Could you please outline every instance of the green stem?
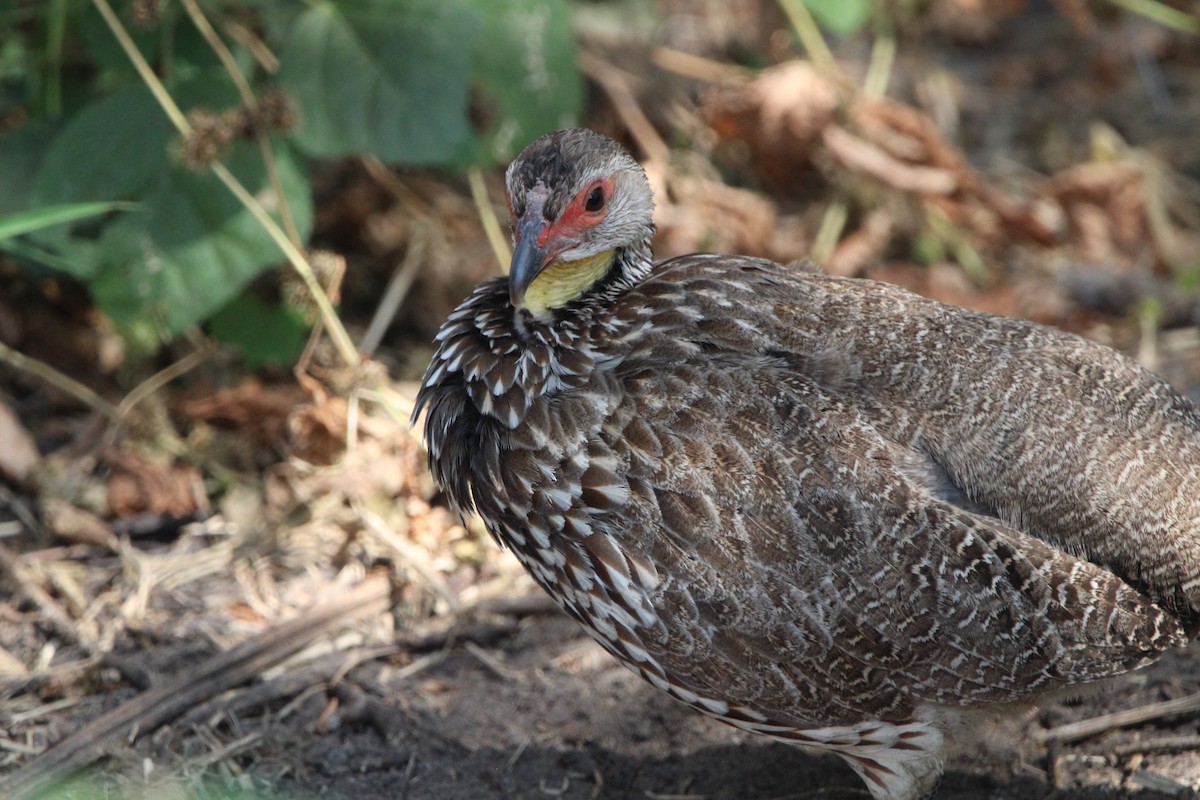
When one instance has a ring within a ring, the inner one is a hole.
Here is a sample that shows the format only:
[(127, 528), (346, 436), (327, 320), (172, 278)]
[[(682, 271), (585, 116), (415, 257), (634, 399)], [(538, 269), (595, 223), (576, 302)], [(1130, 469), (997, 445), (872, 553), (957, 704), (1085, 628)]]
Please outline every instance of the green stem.
[(864, 81), (864, 93), (869, 96), (882, 97), (886, 92), (896, 54), (896, 40), (892, 34), (881, 34), (876, 37), (872, 49), (868, 69)]
[(826, 210), (813, 243), (810, 254), (812, 258), (818, 265), (823, 265), (828, 260), (835, 250), (848, 218), (848, 207), (845, 201), (840, 199), (833, 202)]
[(1200, 16), (1175, 9), (1157, 0), (1108, 0), (1111, 4), (1144, 17), (1165, 27), (1184, 33), (1194, 35), (1200, 35)]
[(507, 272), (511, 255), (509, 248), (500, 223), (491, 205), (482, 173), (476, 166), (468, 170), (468, 182), (475, 205), (487, 238), (499, 265), (502, 273)]
[(66, 0), (54, 0), (47, 14), (47, 50), (50, 74), (47, 82), (45, 99), (47, 115), (53, 119), (62, 114), (62, 80), (63, 46), (65, 34)]
[(788, 17), (810, 60), (822, 71), (833, 72), (837, 71), (837, 64), (816, 23), (802, 0), (779, 0), (781, 8)]

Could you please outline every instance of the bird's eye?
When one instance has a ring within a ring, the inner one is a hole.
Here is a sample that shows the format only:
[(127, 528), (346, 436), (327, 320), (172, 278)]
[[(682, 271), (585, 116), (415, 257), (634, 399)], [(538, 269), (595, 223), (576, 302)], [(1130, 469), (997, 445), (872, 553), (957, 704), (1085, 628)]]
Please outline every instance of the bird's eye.
[(606, 200), (604, 192), (600, 186), (595, 186), (588, 194), (585, 200), (584, 207), (587, 212), (594, 213), (603, 209)]

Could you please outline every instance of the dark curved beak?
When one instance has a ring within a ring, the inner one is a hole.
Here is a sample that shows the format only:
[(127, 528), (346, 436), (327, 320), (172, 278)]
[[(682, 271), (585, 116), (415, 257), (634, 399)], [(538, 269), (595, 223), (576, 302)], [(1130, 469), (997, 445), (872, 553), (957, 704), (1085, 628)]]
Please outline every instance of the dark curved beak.
[(543, 218), (540, 207), (527, 209), (525, 214), (518, 222), (517, 244), (512, 257), (509, 274), (510, 301), (514, 308), (521, 306), (527, 289), (543, 268), (548, 254), (547, 248), (538, 242), (549, 223)]
[(526, 191), (524, 210), (516, 224), (516, 244), (509, 270), (510, 301), (514, 308), (521, 306), (529, 286), (546, 265), (549, 253), (544, 237), (550, 222), (546, 219), (545, 208), (551, 192), (539, 181)]

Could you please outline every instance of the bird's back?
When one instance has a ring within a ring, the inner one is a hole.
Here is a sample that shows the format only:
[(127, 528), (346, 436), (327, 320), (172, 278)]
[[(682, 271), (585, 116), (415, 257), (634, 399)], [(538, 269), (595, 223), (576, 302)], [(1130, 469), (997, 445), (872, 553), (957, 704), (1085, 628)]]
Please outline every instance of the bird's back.
[(767, 262), (725, 256), (686, 258), (663, 264), (613, 310), (640, 309), (640, 324), (614, 348), (621, 361), (601, 382), (611, 394), (591, 407), (609, 409), (587, 441), (588, 456), (621, 465), (599, 494), (622, 502), (593, 514), (620, 550), (671, 577), (648, 595), (668, 624), (650, 644), (676, 679), (696, 689), (719, 688), (783, 716), (808, 708), (821, 719), (901, 716), (922, 700), (958, 705), (1003, 702), (1126, 671), (1182, 640), (1178, 623), (1195, 621), (1200, 571), (1200, 427), (1194, 408), (1154, 376), (1096, 344), (1022, 322), (950, 308), (881, 284), (787, 271)]

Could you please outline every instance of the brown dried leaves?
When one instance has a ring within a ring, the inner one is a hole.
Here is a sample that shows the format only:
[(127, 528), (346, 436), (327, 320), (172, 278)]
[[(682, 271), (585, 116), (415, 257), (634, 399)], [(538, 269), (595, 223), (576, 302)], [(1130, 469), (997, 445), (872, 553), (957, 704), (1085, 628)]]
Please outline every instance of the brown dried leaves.
[(832, 271), (842, 275), (860, 271), (883, 252), (893, 235), (903, 233), (904, 216), (879, 219), (877, 212), (887, 213), (889, 196), (916, 212), (906, 215), (917, 221), (934, 216), (936, 224), (950, 224), (971, 247), (1004, 250), (1014, 244), (1067, 247), (1080, 258), (1125, 265), (1150, 256), (1154, 262), (1174, 269), (1200, 254), (1200, 235), (1194, 214), (1183, 208), (1166, 167), (1147, 153), (1122, 147), (1110, 148), (1110, 156), (1070, 167), (1023, 188), (1021, 195), (1000, 188), (973, 168), (925, 112), (893, 100), (863, 95), (847, 84), (822, 74), (806, 62), (792, 61), (764, 71), (751, 83), (714, 90), (704, 103), (703, 110), (717, 136), (750, 152), (750, 163), (763, 181), (795, 191), (808, 167), (815, 164), (834, 184), (858, 190), (865, 217), (858, 231), (849, 235), (830, 260)]

